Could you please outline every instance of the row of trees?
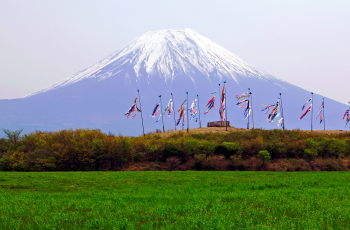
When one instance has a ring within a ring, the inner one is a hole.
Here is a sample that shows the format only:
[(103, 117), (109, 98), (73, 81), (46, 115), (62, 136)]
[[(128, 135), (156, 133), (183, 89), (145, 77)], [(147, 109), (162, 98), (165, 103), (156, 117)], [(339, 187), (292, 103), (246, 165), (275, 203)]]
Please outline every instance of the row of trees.
[[(53, 171), (98, 170), (121, 170), (131, 164), (139, 162), (162, 162), (171, 164), (174, 159), (181, 164), (199, 159), (205, 160), (215, 156), (221, 156), (228, 161), (247, 160), (254, 158), (260, 159), (263, 163), (270, 160), (283, 159), (304, 159), (310, 162), (316, 158), (347, 158), (350, 154), (350, 135), (346, 134), (336, 135), (325, 135), (317, 133), (304, 132), (299, 130), (286, 131), (276, 130), (264, 130), (256, 129), (252, 130), (231, 132), (227, 134), (219, 133), (210, 133), (188, 134), (180, 133), (164, 137), (159, 134), (149, 134), (139, 137), (117, 136), (103, 133), (99, 130), (78, 129), (74, 130), (63, 130), (55, 132), (45, 132), (39, 131), (28, 134), (20, 135), (22, 130), (14, 131), (4, 130), (8, 138), (0, 138), (0, 170), (33, 171)], [(196, 169), (194, 164), (191, 169)]]

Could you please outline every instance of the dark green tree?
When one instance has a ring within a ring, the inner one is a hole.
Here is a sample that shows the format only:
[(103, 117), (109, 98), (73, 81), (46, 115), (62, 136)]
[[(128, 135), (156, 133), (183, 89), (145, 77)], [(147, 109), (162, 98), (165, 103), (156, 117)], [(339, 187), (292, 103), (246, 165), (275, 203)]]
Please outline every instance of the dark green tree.
[(23, 130), (23, 128), (15, 131), (11, 131), (7, 129), (3, 129), (3, 131), (6, 135), (9, 140), (13, 145), (16, 150), (17, 144), (17, 143), (20, 139), (21, 136), (20, 136)]

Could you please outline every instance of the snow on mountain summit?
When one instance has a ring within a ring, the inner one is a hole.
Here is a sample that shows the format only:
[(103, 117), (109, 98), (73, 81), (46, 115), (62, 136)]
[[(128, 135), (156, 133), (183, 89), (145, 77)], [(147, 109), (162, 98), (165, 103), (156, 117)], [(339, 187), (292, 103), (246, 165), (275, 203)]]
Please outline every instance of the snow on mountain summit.
[(199, 72), (210, 81), (211, 76), (215, 76), (221, 79), (225, 76), (235, 81), (239, 84), (237, 76), (265, 79), (275, 78), (268, 74), (255, 68), (232, 53), (191, 29), (175, 30), (166, 30), (150, 31), (133, 40), (124, 48), (110, 55), (98, 63), (89, 68), (79, 72), (73, 76), (65, 79), (42, 90), (35, 92), (27, 97), (72, 84), (86, 79), (101, 80), (118, 75), (127, 69), (133, 69), (136, 77), (136, 81), (141, 78), (151, 78), (154, 76), (162, 76), (165, 82), (171, 81), (179, 75), (186, 75), (195, 83), (194, 76)]

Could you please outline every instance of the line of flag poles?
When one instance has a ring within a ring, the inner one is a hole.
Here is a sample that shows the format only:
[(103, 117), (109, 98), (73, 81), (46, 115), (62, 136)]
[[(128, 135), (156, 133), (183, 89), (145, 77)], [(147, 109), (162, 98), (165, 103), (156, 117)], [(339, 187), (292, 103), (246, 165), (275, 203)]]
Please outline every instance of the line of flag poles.
[[(162, 95), (158, 95), (159, 99), (150, 117), (155, 118), (159, 113), (159, 116), (155, 122), (158, 122), (161, 116), (163, 127), (163, 132), (165, 132), (163, 114), (169, 117), (173, 112), (174, 116), (175, 131), (182, 120), (182, 129), (184, 129), (185, 116), (187, 119), (187, 132), (189, 132), (189, 121), (195, 118), (198, 113), (199, 117), (199, 126), (201, 129), (201, 124), (199, 100), (199, 96), (197, 93), (197, 98), (192, 103), (190, 109), (188, 105), (188, 92), (186, 92), (186, 100), (183, 101), (178, 111), (179, 115), (179, 119), (176, 121), (174, 106), (173, 92), (171, 94), (171, 98), (163, 112), (162, 100), (161, 99)], [(249, 87), (246, 93), (236, 95), (237, 103), (236, 105), (244, 109), (244, 118), (247, 119), (247, 129), (250, 129), (250, 114), (252, 114), (252, 120), (253, 128), (254, 130), (254, 125), (252, 92), (251, 92)], [(281, 117), (277, 123), (277, 127), (281, 126), (284, 131), (285, 129), (285, 121), (283, 113), (282, 98), (282, 94), (280, 92), (279, 97), (276, 103), (272, 105), (261, 105), (265, 107), (260, 111), (266, 111), (265, 115), (272, 109), (268, 117), (267, 121), (272, 122), (281, 115)], [(225, 121), (226, 125), (226, 132), (228, 126), (227, 117), (226, 94), (226, 81), (223, 81), (224, 85), (222, 91), (219, 83), (219, 93), (220, 105), (219, 112), (221, 121)], [(302, 107), (303, 113), (299, 119), (299, 120), (303, 119), (311, 110), (311, 131), (313, 131), (313, 92), (311, 92), (311, 97)], [(141, 113), (141, 117), (143, 130), (143, 135), (145, 135), (144, 126), (139, 89), (137, 90), (140, 108), (139, 110), (137, 106), (137, 98), (135, 98), (134, 103), (131, 107), (125, 114), (128, 118), (134, 110)], [(322, 104), (316, 117), (316, 121), (319, 117), (320, 125), (323, 121), (324, 131), (326, 128), (324, 110), (325, 112), (324, 97), (322, 103)], [(215, 99), (215, 95), (214, 95), (205, 106), (208, 110), (203, 114), (207, 114), (214, 107)], [(349, 103), (349, 107), (342, 118), (347, 122), (345, 128), (350, 121), (350, 101)], [(190, 112), (191, 119), (189, 119), (189, 110)], [(210, 94), (216, 94), (218, 92), (214, 92)], [(136, 116), (136, 112), (132, 118), (132, 119)], [(310, 102), (310, 106), (306, 107)], [(185, 107), (184, 102), (187, 102)], [(198, 120), (196, 117), (196, 123)]]

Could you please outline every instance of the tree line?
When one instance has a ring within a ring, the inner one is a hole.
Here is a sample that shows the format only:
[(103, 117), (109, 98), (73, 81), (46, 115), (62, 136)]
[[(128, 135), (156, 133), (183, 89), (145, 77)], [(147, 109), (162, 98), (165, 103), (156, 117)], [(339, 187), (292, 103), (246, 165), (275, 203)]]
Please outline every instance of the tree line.
[(144, 170), (276, 170), (280, 168), (284, 170), (282, 163), (293, 164), (292, 171), (305, 170), (348, 170), (347, 162), (350, 155), (350, 134), (324, 134), (316, 132), (308, 132), (297, 130), (266, 130), (256, 129), (244, 131), (234, 131), (227, 133), (206, 133), (188, 134), (180, 132), (168, 136), (161, 133), (150, 133), (144, 136), (134, 137), (102, 133), (100, 130), (82, 129), (64, 130), (53, 132), (38, 131), (27, 134), (21, 135), (22, 130), (13, 131), (3, 130), (7, 138), (0, 138), (0, 171), (81, 171), (104, 170), (126, 170), (132, 165), (150, 165)]

